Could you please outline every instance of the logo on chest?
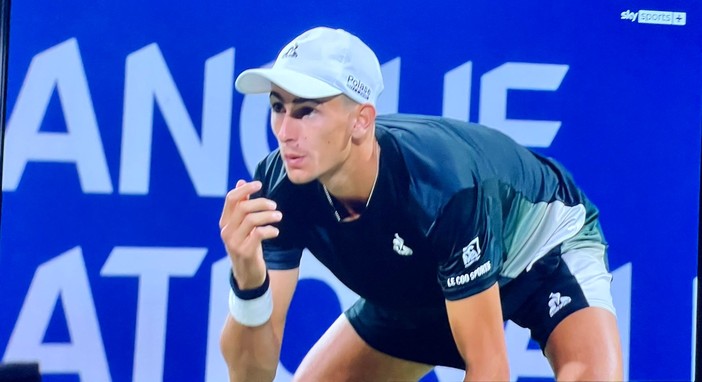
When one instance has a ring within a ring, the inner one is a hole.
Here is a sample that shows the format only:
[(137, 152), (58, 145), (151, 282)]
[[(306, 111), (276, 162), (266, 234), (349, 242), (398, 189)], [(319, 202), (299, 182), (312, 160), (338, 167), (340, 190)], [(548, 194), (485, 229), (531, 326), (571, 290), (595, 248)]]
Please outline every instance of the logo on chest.
[(398, 254), (402, 256), (409, 256), (413, 254), (413, 250), (409, 247), (404, 244), (404, 239), (403, 239), (396, 233), (395, 233), (393, 241), (393, 250)]

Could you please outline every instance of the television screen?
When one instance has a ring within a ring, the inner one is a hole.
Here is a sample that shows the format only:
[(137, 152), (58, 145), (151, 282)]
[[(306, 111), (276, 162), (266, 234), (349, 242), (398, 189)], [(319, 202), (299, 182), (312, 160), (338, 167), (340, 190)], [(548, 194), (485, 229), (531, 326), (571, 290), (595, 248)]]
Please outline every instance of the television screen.
[[(278, 145), (269, 127), (269, 95), (242, 95), (233, 88), (236, 76), (246, 69), (271, 65), (282, 47), (301, 32), (316, 26), (341, 28), (356, 34), (377, 53), (386, 86), (377, 104), (378, 114), (403, 113), (443, 116), (498, 129), (529, 149), (562, 162), (601, 213), (623, 352), (626, 380), (693, 380), (695, 365), (702, 103), (702, 10), (698, 2), (647, 1), (635, 3), (370, 1), (340, 2), (167, 2), (162, 0), (94, 2), (68, 1), (16, 1), (11, 5), (6, 85), (0, 245), (0, 358), (3, 362), (37, 362), (45, 381), (58, 381), (67, 375), (86, 381), (222, 381), (227, 375), (219, 350), (219, 335), (227, 313), (230, 263), (220, 237), (218, 223), (227, 191), (240, 179), (251, 179), (257, 164)], [(338, 281), (313, 255), (303, 254), (300, 278), (290, 309), (276, 381), (289, 381), (307, 351), (357, 295)], [(527, 330), (507, 321), (505, 331), (512, 379), (553, 379), (553, 371)], [(463, 371), (439, 366), (424, 377), (423, 381), (452, 381), (462, 378)]]

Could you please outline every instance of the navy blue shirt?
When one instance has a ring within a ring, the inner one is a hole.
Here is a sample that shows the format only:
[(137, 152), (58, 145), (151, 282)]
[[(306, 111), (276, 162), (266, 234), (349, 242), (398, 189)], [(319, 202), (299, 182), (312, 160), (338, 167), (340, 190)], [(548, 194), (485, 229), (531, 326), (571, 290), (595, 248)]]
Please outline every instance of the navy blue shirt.
[(264, 256), (269, 269), (292, 269), (299, 266), (302, 252), (305, 247), (343, 283), (360, 296), (381, 305), (395, 307), (443, 305), (445, 299), (456, 300), (479, 293), (497, 282), (504, 285), (557, 245), (579, 234), (587, 220), (596, 219), (597, 211), (575, 185), (567, 172), (554, 161), (533, 153), (498, 131), (479, 125), (437, 117), (406, 115), (379, 116), (376, 121), (376, 136), (381, 148), (378, 180), (368, 206), (358, 219), (347, 222), (338, 221), (320, 183), (316, 181), (297, 186), (288, 180), (279, 150), (272, 151), (258, 166), (255, 177), (264, 184), (258, 195), (274, 200), (283, 214), (278, 237), (264, 242)]

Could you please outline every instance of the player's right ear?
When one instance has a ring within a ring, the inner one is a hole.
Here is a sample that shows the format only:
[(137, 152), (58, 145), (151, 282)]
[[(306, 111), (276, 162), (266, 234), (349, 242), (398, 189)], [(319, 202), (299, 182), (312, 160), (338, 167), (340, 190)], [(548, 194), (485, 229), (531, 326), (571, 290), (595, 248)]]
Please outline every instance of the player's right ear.
[(360, 142), (372, 134), (372, 131), (375, 126), (376, 110), (374, 106), (370, 104), (362, 104), (357, 106), (355, 122), (353, 128), (352, 136), (355, 140)]

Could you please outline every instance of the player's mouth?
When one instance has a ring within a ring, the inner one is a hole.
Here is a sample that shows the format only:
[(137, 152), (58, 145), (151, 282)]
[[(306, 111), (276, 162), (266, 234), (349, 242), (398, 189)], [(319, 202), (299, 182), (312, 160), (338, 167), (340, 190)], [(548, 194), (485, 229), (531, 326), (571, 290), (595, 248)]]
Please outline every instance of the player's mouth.
[(299, 168), (301, 167), (304, 160), (305, 156), (298, 154), (284, 153), (283, 158), (285, 163), (289, 169), (295, 168)]

